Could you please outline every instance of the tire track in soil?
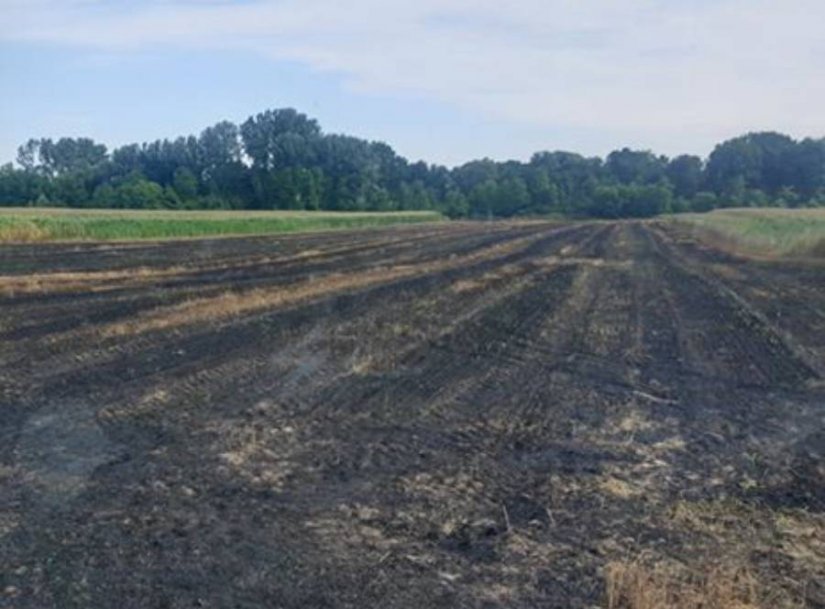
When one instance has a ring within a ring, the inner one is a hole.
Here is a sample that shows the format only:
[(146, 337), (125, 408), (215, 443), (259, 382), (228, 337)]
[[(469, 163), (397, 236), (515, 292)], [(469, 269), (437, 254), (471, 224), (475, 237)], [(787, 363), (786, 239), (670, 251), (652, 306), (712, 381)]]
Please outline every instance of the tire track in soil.
[[(551, 245), (551, 249), (555, 249), (552, 246), (553, 242), (558, 238), (553, 236), (547, 240), (546, 239), (546, 243), (542, 243), (535, 245), (537, 246), (532, 247), (531, 251), (535, 252), (539, 251), (543, 248), (545, 248)], [(516, 257), (510, 256), (505, 258), (509, 261)]]
[[(153, 376), (159, 376), (162, 382), (169, 359), (169, 344), (176, 345), (180, 356), (171, 372), (178, 378), (186, 374), (187, 367), (198, 371), (212, 367), (211, 362), (238, 362), (238, 367), (250, 367), (245, 352), (266, 361), (271, 355), (260, 356), (261, 345), (281, 340), (280, 336), (287, 328), (291, 333), (303, 326), (312, 329), (319, 319), (330, 316), (343, 320), (358, 314), (359, 307), (369, 308), (375, 303), (399, 293), (408, 300), (422, 297), (445, 283), (472, 277), (501, 265), (529, 260), (531, 253), (543, 248), (558, 249), (554, 242), (575, 238), (578, 230), (555, 232), (535, 244), (527, 251), (484, 262), (469, 268), (458, 269), (370, 289), (364, 292), (343, 296), (335, 295), (324, 301), (281, 313), (263, 314), (244, 319), (238, 319), (217, 329), (181, 336), (156, 336), (136, 341), (128, 351), (121, 346), (116, 352), (116, 357), (108, 361), (70, 363), (66, 370), (52, 364), (41, 383), (44, 394), (59, 394), (68, 398), (74, 393), (82, 395), (95, 385), (105, 387), (114, 375), (126, 383), (141, 384)], [(164, 341), (157, 345), (159, 337)]]
[[(171, 261), (178, 264), (194, 263), (194, 267), (235, 261), (247, 264), (259, 257), (267, 258), (273, 254), (292, 255), (307, 249), (340, 248), (342, 243), (358, 243), (347, 246), (357, 251), (365, 244), (390, 237), (413, 239), (428, 235), (441, 235), (477, 232), (478, 228), (471, 223), (455, 223), (402, 225), (383, 229), (348, 230), (261, 236), (228, 237), (146, 242), (95, 243), (91, 242), (5, 245), (0, 268), (4, 274), (26, 274), (40, 272), (78, 272), (107, 271), (141, 267), (168, 267)], [(505, 223), (498, 228), (508, 228)]]
[[(648, 232), (654, 248), (662, 252), (662, 277), (673, 296), (672, 301), (678, 309), (679, 327), (684, 334), (683, 341), (692, 368), (702, 375), (703, 379), (748, 387), (799, 386), (819, 378), (819, 374), (790, 338), (784, 336), (737, 294), (709, 277), (684, 265), (657, 234)], [(708, 325), (715, 327), (720, 331), (707, 332)]]
[[(441, 347), (438, 356), (428, 353), (423, 367), (416, 365), (417, 358), (408, 367), (415, 376), (392, 383), (392, 398), (374, 386), (365, 388), (361, 395), (350, 395), (351, 385), (318, 399), (330, 429), (313, 429), (311, 435), (328, 439), (332, 434), (343, 436), (336, 449), (321, 460), (320, 479), (313, 485), (324, 492), (310, 494), (305, 510), (329, 509), (344, 497), (360, 496), (365, 502), (377, 492), (397, 486), (398, 477), (409, 473), (411, 464), (418, 462), (412, 472), (421, 467), (421, 454), (439, 453), (426, 461), (426, 475), (449, 478), (449, 473), (439, 472), (431, 460), (437, 456), (440, 466), (468, 471), (482, 469), (489, 481), (497, 465), (486, 460), (514, 440), (512, 430), (495, 429), (501, 413), (529, 428), (530, 422), (524, 402), (533, 407), (546, 380), (547, 363), (530, 366), (535, 356), (546, 352), (531, 349), (530, 328), (543, 325), (540, 321), (569, 322), (577, 307), (568, 305), (562, 316), (556, 314), (567, 300), (579, 301), (583, 292), (592, 301), (590, 280), (580, 281), (572, 297), (568, 294), (579, 271), (570, 265), (551, 273), (532, 292), (519, 294), (517, 303), (506, 303), (453, 333), (457, 336)], [(531, 485), (522, 482), (491, 494), (469, 496), (475, 504), (466, 517), (498, 514), (502, 505), (509, 504), (524, 526), (525, 511), (536, 510), (540, 504), (522, 492)], [(384, 496), (378, 505), (410, 505), (410, 497)], [(462, 543), (469, 554), (480, 548), (482, 553), (493, 551), (483, 539), (475, 546), (466, 539)], [(320, 448), (310, 445), (308, 452), (314, 456), (313, 467), (317, 468)], [(481, 413), (475, 406), (479, 403), (500, 405)], [(417, 524), (424, 533), (438, 527), (438, 523)], [(343, 412), (329, 410), (329, 404), (349, 405)], [(398, 411), (411, 421), (406, 425), (399, 421)], [(545, 445), (542, 457), (554, 459)], [(471, 374), (469, 387), (461, 377)], [(449, 536), (440, 543), (450, 545), (453, 540)], [(299, 485), (303, 490), (308, 484), (304, 478)], [(552, 436), (544, 425), (545, 439)], [(407, 540), (406, 547), (421, 540)], [(573, 335), (570, 344), (581, 343)], [(497, 345), (493, 353), (488, 350), (489, 345)], [(576, 414), (554, 411), (557, 415)], [(365, 428), (373, 435), (364, 437)], [(534, 455), (523, 459), (537, 461)]]
[[(673, 411), (682, 427), (680, 434), (688, 443), (691, 466), (684, 469), (687, 477), (675, 487), (690, 489), (693, 496), (723, 493), (742, 495), (742, 485), (763, 487), (766, 494), (774, 493), (769, 489), (782, 485), (795, 466), (792, 462), (808, 439), (825, 429), (825, 393), (818, 387), (820, 376), (807, 354), (800, 354), (796, 337), (778, 331), (739, 296), (719, 287), (716, 279), (706, 279), (694, 269), (685, 270), (686, 261), (673, 255), (660, 232), (649, 232), (645, 235), (657, 256), (668, 256), (658, 268), (661, 274), (653, 280), (665, 296), (667, 313), (661, 324), (672, 337), (669, 352), (679, 354), (668, 363), (664, 354), (656, 359), (660, 377), (676, 379), (668, 393), (679, 399)], [(759, 455), (758, 463), (754, 462), (753, 455)]]
[[(86, 486), (59, 515), (49, 507), (30, 511), (32, 498), (16, 490), (0, 499), (0, 514), (24, 514), (0, 560), (30, 569), (14, 582), (31, 594), (19, 607), (107, 605), (116, 597), (122, 606), (214, 606), (276, 604), (283, 607), (362, 606), (396, 607), (593, 606), (601, 601), (603, 563), (637, 552), (701, 559), (707, 550), (661, 515), (673, 501), (735, 496), (764, 502), (787, 475), (801, 434), (823, 424), (823, 394), (807, 383), (817, 374), (773, 328), (674, 251), (663, 235), (640, 223), (615, 223), (550, 230), (526, 248), (476, 265), (337, 296), (291, 310), (244, 316), (222, 325), (140, 337), (107, 352), (88, 344), (89, 358), (73, 365), (71, 353), (55, 354), (33, 390), (17, 395), (19, 412), (44, 404), (59, 414), (56, 403), (85, 396), (97, 403), (96, 421), (109, 443)], [(787, 568), (781, 552), (764, 558), (761, 574)], [(13, 464), (14, 454), (0, 448), (0, 464)], [(742, 490), (745, 477), (760, 483), (754, 491)], [(412, 328), (399, 334), (392, 327), (406, 320)], [(462, 281), (475, 288), (451, 292)]]
[[(689, 241), (671, 226), (659, 223), (654, 226), (656, 232), (672, 251), (683, 263), (697, 267), (718, 284), (735, 295), (747, 308), (786, 342), (790, 342), (807, 363), (816, 367), (817, 362), (822, 362), (825, 348), (822, 338), (825, 334), (825, 296), (820, 288), (823, 269), (821, 262), (805, 263), (790, 261), (751, 260), (700, 247), (693, 241)], [(821, 367), (818, 372), (824, 374)]]
[[(794, 582), (817, 577), (806, 564), (780, 550), (786, 542), (775, 542), (783, 533), (774, 528), (772, 541), (757, 550), (760, 526), (771, 527), (774, 519), (785, 518), (772, 509), (820, 509), (810, 491), (811, 479), (797, 473), (799, 469), (810, 473), (818, 439), (825, 436), (825, 392), (817, 388), (818, 371), (806, 353), (799, 352), (800, 337), (778, 329), (754, 308), (752, 303), (725, 286), (726, 278), (717, 276), (707, 260), (679, 250), (666, 233), (641, 224), (632, 227), (651, 263), (646, 270), (646, 341), (652, 356), (643, 373), (657, 381), (671, 400), (652, 409), (658, 433), (664, 429), (677, 443), (656, 432), (651, 442), (667, 442), (668, 478), (658, 485), (665, 509), (648, 510), (650, 522), (677, 534), (660, 553), (676, 561), (708, 562), (709, 557), (738, 561), (750, 553), (761, 558), (751, 563), (754, 573), (777, 598), (800, 598), (806, 595)], [(731, 519), (731, 534), (721, 535), (711, 527), (697, 531), (675, 525), (679, 509), (734, 510), (734, 515), (716, 516)], [(753, 281), (748, 288), (760, 292), (769, 286)], [(634, 443), (644, 442), (644, 435), (636, 435)]]
[[(560, 442), (555, 450), (584, 462), (583, 471), (585, 480), (590, 475), (601, 475), (605, 469), (631, 471), (631, 481), (643, 484), (642, 491), (654, 491), (658, 495), (644, 498), (643, 503), (633, 497), (636, 488), (613, 484), (619, 500), (601, 498), (594, 503), (576, 491), (569, 497), (554, 497), (546, 488), (544, 498), (531, 478), (519, 480), (512, 469), (502, 468), (497, 476), (495, 473), (502, 451), (512, 453), (512, 445), (523, 449), (530, 434), (515, 434), (518, 428), (529, 428), (531, 406), (535, 409), (542, 401), (536, 398), (541, 390), (553, 386), (541, 373), (547, 371), (545, 366), (529, 366), (530, 356), (510, 353), (490, 357), (499, 364), (488, 377), (482, 368), (468, 389), (460, 381), (451, 384), (462, 388), (448, 392), (448, 399), (442, 398), (438, 411), (449, 410), (452, 418), (438, 417), (433, 427), (419, 423), (411, 429), (398, 428), (398, 416), (387, 415), (393, 425), (385, 428), (373, 421), (375, 413), (383, 407), (388, 413), (431, 402), (440, 393), (422, 381), (413, 384), (411, 399), (399, 403), (366, 396), (357, 398), (334, 396), (322, 401), (362, 405), (359, 411), (331, 419), (332, 429), (345, 429), (344, 436), (356, 438), (349, 441), (359, 446), (370, 446), (370, 439), (363, 436), (364, 419), (356, 418), (361, 411), (368, 413), (374, 434), (371, 447), (361, 451), (343, 446), (332, 457), (332, 465), (322, 483), (329, 493), (329, 485), (342, 478), (347, 483), (338, 492), (340, 496), (359, 495), (352, 485), (353, 476), (369, 489), (361, 492), (365, 502), (375, 490), (371, 486), (391, 488), (395, 472), (403, 473), (417, 455), (437, 448), (450, 465), (438, 475), (443, 481), (454, 480), (448, 472), (457, 471), (483, 472), (486, 485), (497, 478), (509, 480), (505, 486), (468, 494), (472, 507), (463, 506), (466, 511), (462, 526), (471, 528), (474, 517), (493, 523), (500, 506), (510, 505), (523, 512), (541, 516), (543, 506), (552, 505), (557, 521), (566, 515), (577, 515), (564, 521), (565, 535), (555, 535), (555, 542), (565, 538), (580, 545), (584, 538), (609, 541), (617, 528), (632, 536), (631, 546), (639, 546), (639, 540), (651, 543), (657, 538), (666, 545), (658, 549), (665, 551), (672, 540), (650, 530), (650, 522), (640, 522), (632, 514), (648, 514), (655, 512), (646, 503), (664, 501), (663, 494), (691, 488), (691, 495), (713, 497), (715, 482), (703, 487), (703, 481), (725, 474), (731, 468), (736, 476), (743, 470), (752, 473), (746, 458), (741, 457), (758, 448), (769, 456), (770, 447), (764, 444), (778, 428), (763, 419), (775, 403), (753, 390), (776, 385), (792, 387), (811, 374), (803, 362), (794, 361), (780, 369), (781, 376), (764, 375), (755, 380), (741, 380), (748, 377), (755, 366), (748, 361), (751, 359), (776, 358), (775, 341), (767, 340), (767, 346), (734, 340), (733, 347), (739, 351), (725, 370), (732, 379), (711, 377), (716, 390), (721, 382), (728, 400), (740, 401), (748, 410), (729, 413), (708, 394), (708, 388), (696, 385), (696, 377), (706, 371), (697, 365), (696, 348), (682, 333), (683, 306), (695, 305), (697, 300), (687, 299), (685, 289), (711, 310), (722, 309), (718, 316), (703, 321), (706, 332), (727, 344), (731, 327), (737, 332), (741, 323), (735, 308), (719, 293), (687, 280), (684, 274), (674, 273), (671, 263), (657, 251), (644, 247), (650, 243), (637, 243), (636, 258), (654, 257), (647, 265), (655, 272), (635, 291), (628, 289), (628, 276), (613, 277), (613, 284), (602, 272), (598, 278), (583, 275), (568, 300), (575, 304), (568, 309), (581, 312), (574, 331), (555, 333), (550, 343), (556, 351), (573, 355), (596, 352), (631, 361), (622, 347), (630, 342), (634, 351), (641, 347), (655, 355), (652, 368), (638, 374), (667, 395), (675, 395), (678, 401), (633, 388), (632, 378), (624, 377), (620, 383), (626, 383), (623, 394), (603, 395), (604, 371), (597, 368), (596, 385), (602, 387), (601, 391), (583, 392), (578, 385), (593, 375), (592, 371), (578, 366), (574, 386), (559, 385), (558, 388), (567, 397), (575, 396), (577, 405), (589, 404), (593, 408), (590, 418), (556, 404), (550, 409), (554, 416), (581, 421), (583, 426), (600, 432), (609, 412), (636, 407), (640, 401), (667, 407), (664, 417), (653, 409), (647, 409), (654, 420), (649, 429), (629, 430), (643, 436), (639, 441), (644, 449), (620, 451), (615, 445), (601, 448), (599, 452), (571, 448), (576, 443)], [(568, 547), (567, 561), (555, 555), (553, 576), (545, 573), (541, 585), (544, 594), (564, 593), (571, 577), (577, 578), (582, 601), (588, 596), (585, 573), (591, 573), (591, 592), (599, 586), (595, 580), (595, 560), (589, 566)], [(634, 314), (633, 307), (664, 284), (668, 287), (663, 299), (665, 305), (665, 319), (660, 313), (640, 328), (638, 320), (647, 314)], [(475, 560), (482, 556), (495, 556), (497, 544), (488, 538), (475, 538), (463, 528), (460, 550)], [(453, 373), (443, 373), (449, 362), (428, 362), (431, 366), (415, 373), (437, 387), (440, 383), (450, 385)], [(674, 437), (689, 444), (700, 455), (710, 455), (694, 459), (669, 454), (672, 450), (661, 444)], [(551, 455), (547, 462), (547, 440), (563, 434), (558, 424), (555, 428), (542, 426), (541, 444), (544, 444), (544, 463), (558, 466)], [(532, 342), (516, 326), (500, 330), (529, 353)], [(676, 390), (654, 381), (664, 370), (682, 379)], [(605, 298), (614, 290), (640, 295), (635, 300), (630, 296), (622, 302), (605, 304)], [(591, 331), (606, 326), (620, 331), (606, 349), (600, 333)], [(409, 505), (409, 496), (383, 498), (377, 505)], [(766, 438), (736, 437), (736, 428), (751, 427), (758, 434), (765, 434)], [(803, 420), (806, 416), (815, 421), (816, 414), (806, 413), (806, 404), (786, 410)], [(519, 423), (495, 425), (493, 411), (504, 410), (502, 418)], [(585, 439), (597, 447), (598, 433), (593, 438), (579, 431), (579, 447)], [(570, 327), (563, 315), (552, 318), (558, 328)], [(455, 531), (444, 533), (438, 543), (450, 545)], [(505, 580), (500, 570), (488, 577), (488, 584)], [(496, 331), (492, 336), (482, 336), (482, 344), (495, 344)], [(519, 318), (528, 317), (528, 327), (535, 321), (528, 311), (520, 311)], [(708, 420), (716, 407), (722, 414), (719, 421)], [(454, 429), (464, 414), (468, 429)], [(655, 449), (652, 473), (647, 450)], [(482, 414), (472, 407), (478, 404), (489, 404)], [(433, 523), (419, 524), (422, 531), (432, 531)], [(675, 423), (687, 412), (689, 425)], [(733, 469), (724, 464), (725, 458), (738, 461)], [(727, 492), (736, 489), (736, 479), (728, 482)], [(704, 413), (704, 421), (692, 415), (693, 410)], [(408, 448), (400, 439), (408, 436), (412, 439)], [(455, 356), (474, 352), (470, 349), (452, 353)], [(428, 463), (427, 476), (433, 476), (433, 465)], [(583, 517), (580, 509), (599, 516)], [(492, 526), (500, 531), (504, 526), (500, 521)], [(324, 503), (313, 495), (311, 504)], [(628, 501), (636, 505), (628, 515)], [(328, 439), (331, 431), (318, 434)], [(789, 354), (779, 351), (783, 361)], [(662, 353), (661, 345), (667, 346), (667, 353)], [(477, 327), (470, 334), (480, 334)], [(433, 439), (433, 429), (439, 430)], [(737, 392), (746, 392), (737, 398)]]
[[(448, 257), (459, 252), (466, 253), (489, 247), (524, 236), (525, 231), (494, 232), (491, 236), (482, 235), (480, 244), (477, 236), (468, 248), (467, 241), (453, 240), (440, 244), (440, 248), (428, 248), (425, 254), (427, 261), (435, 256)], [(61, 357), (62, 353), (75, 347), (76, 343), (69, 340), (62, 341), (62, 347), (47, 336), (47, 341), (40, 346), (27, 341), (21, 345), (22, 356), (26, 359), (32, 359), (43, 360), (51, 354)], [(291, 272), (288, 279), (284, 281), (267, 282), (267, 287), (277, 286), (283, 283), (285, 287), (308, 276), (316, 276), (322, 278), (324, 274), (317, 275), (317, 271), (307, 269), (306, 273), (302, 274)], [(215, 286), (209, 291), (215, 295), (219, 295), (225, 292), (230, 284)], [(186, 292), (180, 295), (164, 296), (174, 302), (188, 298), (192, 293)], [(118, 313), (115, 319), (119, 319), (124, 314), (134, 316), (135, 312), (127, 307), (125, 313)], [(377, 266), (387, 265), (386, 261), (379, 259), (369, 266)], [(336, 264), (326, 272), (335, 272), (341, 268), (340, 264)], [(8, 355), (4, 357), (10, 366), (14, 360), (13, 355)], [(7, 344), (3, 347), (13, 353), (14, 343)], [(102, 323), (103, 319), (111, 320), (111, 315), (106, 315), (101, 319), (97, 319), (97, 323)], [(113, 306), (123, 308), (120, 302)], [(88, 322), (82, 327), (88, 329)], [(71, 339), (71, 333), (64, 338)], [(117, 342), (122, 345), (122, 340)], [(532, 232), (536, 232), (535, 227)]]
[[(195, 375), (195, 384), (210, 383), (210, 370), (226, 362), (234, 363), (234, 369), (224, 370), (230, 379), (240, 370), (249, 369), (256, 358), (268, 366), (272, 356), (266, 354), (266, 346), (284, 340), (279, 335), (286, 327), (291, 330), (303, 326), (311, 328), (318, 320), (330, 315), (343, 319), (357, 315), (360, 306), (370, 307), (370, 302), (379, 302), (398, 293), (412, 301), (448, 282), (471, 276), (503, 264), (511, 264), (529, 258), (530, 254), (543, 248), (558, 249), (554, 244), (559, 239), (574, 239), (580, 230), (551, 231), (548, 237), (537, 242), (525, 253), (515, 253), (468, 268), (372, 289), (365, 293), (339, 297), (284, 314), (260, 315), (248, 320), (240, 319), (219, 329), (185, 335), (157, 336), (127, 345), (118, 344), (108, 363), (95, 357), (78, 360), (74, 353), (68, 361), (50, 361), (47, 366), (37, 362), (34, 373), (18, 370), (29, 382), (28, 401), (35, 404), (43, 401), (80, 399), (93, 396), (99, 402), (107, 402), (106, 393), (112, 392), (111, 380), (118, 377), (121, 387), (140, 386), (157, 381), (158, 386), (171, 382), (176, 384), (192, 370)], [(10, 420), (24, 416), (30, 408), (10, 407)], [(37, 394), (30, 391), (35, 387), (39, 388)], [(116, 394), (125, 392), (118, 389)]]
[[(373, 238), (357, 246), (331, 247), (330, 251), (307, 257), (250, 264), (246, 262), (233, 265), (222, 260), (219, 270), (199, 270), (197, 266), (189, 266), (175, 271), (173, 276), (141, 279), (142, 284), (135, 288), (112, 288), (102, 292), (91, 291), (93, 280), (79, 291), (35, 294), (1, 298), (0, 304), (9, 323), (10, 330), (3, 333), (0, 337), (7, 340), (36, 338), (40, 335), (69, 330), (80, 324), (100, 323), (134, 315), (148, 308), (154, 308), (160, 304), (169, 305), (195, 296), (216, 295), (231, 286), (234, 291), (240, 286), (250, 287), (284, 284), (306, 275), (330, 273), (341, 268), (354, 269), (402, 263), (405, 252), (417, 253), (420, 262), (442, 254), (437, 247), (426, 249), (428, 242), (444, 247), (443, 235), (426, 233), (422, 236)], [(525, 234), (524, 230), (497, 230), (481, 235), (458, 230), (449, 244), (451, 254), (467, 253), (477, 247), (483, 248), (504, 237)], [(428, 252), (429, 258), (421, 257), (421, 248)], [(46, 319), (47, 323), (39, 324), (38, 319)]]

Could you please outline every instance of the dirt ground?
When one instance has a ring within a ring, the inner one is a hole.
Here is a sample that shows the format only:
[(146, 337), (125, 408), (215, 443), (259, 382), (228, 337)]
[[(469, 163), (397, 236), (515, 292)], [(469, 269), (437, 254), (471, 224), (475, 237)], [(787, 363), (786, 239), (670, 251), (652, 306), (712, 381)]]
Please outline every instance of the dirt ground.
[(636, 565), (666, 574), (661, 585), (681, 586), (719, 568), (747, 574), (757, 606), (825, 608), (825, 266), (816, 262), (748, 260), (712, 250), (665, 223), (501, 223), (422, 225), (356, 232), (166, 243), (4, 246), (0, 251), (0, 608), (305, 608), (604, 607), (615, 565)]

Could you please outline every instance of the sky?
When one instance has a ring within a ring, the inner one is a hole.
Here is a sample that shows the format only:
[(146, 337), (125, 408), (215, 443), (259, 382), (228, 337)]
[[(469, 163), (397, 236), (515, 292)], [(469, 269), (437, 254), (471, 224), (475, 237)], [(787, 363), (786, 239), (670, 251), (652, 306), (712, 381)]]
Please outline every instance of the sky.
[(0, 163), (13, 160), (17, 146), (31, 137), (87, 136), (112, 146), (196, 133), (222, 119), (237, 122), (268, 108), (293, 107), (319, 120), (324, 131), (386, 141), (407, 158), (454, 166), (475, 158), (526, 159), (537, 150), (568, 150), (596, 156), (624, 146), (670, 155), (690, 153), (706, 156), (717, 142), (749, 131), (776, 130), (796, 137), (825, 135), (825, 3), (820, 0), (425, 0), (0, 0)]

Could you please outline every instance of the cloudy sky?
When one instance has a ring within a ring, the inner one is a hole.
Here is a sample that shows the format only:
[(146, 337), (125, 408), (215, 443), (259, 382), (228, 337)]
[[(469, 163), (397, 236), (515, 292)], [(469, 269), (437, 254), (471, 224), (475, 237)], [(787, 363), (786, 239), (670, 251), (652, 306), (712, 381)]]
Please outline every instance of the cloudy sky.
[(823, 0), (423, 0), (0, 0), (0, 162), (13, 159), (17, 145), (33, 136), (87, 135), (111, 145), (193, 133), (224, 118), (237, 121), (266, 108), (292, 106), (318, 119), (325, 130), (387, 141), (405, 156), (453, 165), (476, 157), (525, 158), (538, 149), (564, 149), (597, 155), (625, 145), (670, 154), (689, 152), (706, 155), (716, 141), (751, 130), (779, 130), (797, 136), (825, 136), (825, 7)]

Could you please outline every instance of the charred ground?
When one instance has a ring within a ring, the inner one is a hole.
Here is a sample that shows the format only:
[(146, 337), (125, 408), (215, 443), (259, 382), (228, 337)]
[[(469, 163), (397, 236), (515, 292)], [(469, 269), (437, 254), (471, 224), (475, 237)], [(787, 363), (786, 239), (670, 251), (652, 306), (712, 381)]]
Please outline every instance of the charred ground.
[(825, 605), (825, 268), (817, 262), (748, 261), (703, 246), (668, 224), (632, 223), (459, 223), (313, 235), (140, 244), (4, 246), (0, 256), (0, 607), (591, 607), (606, 603), (605, 567), (610, 564), (664, 565), (676, 581), (717, 568), (743, 569), (755, 579), (763, 603)]

